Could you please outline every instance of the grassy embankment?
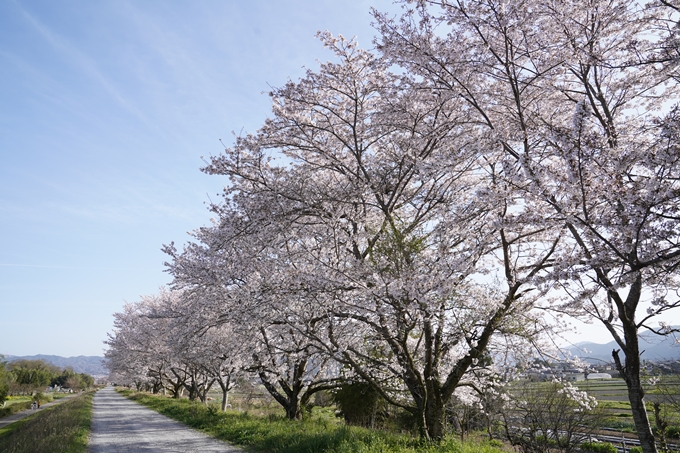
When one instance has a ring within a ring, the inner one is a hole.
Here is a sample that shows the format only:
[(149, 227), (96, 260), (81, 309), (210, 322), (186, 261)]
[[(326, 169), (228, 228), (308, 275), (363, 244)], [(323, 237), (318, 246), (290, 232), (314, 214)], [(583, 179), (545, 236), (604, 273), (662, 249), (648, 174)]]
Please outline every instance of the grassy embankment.
[(5, 417), (24, 410), (30, 409), (32, 401), (31, 396), (23, 396), (19, 397), (9, 397), (7, 401), (5, 402), (5, 406), (0, 408), (0, 418)]
[[(34, 397), (30, 395), (25, 395), (21, 396), (9, 396), (4, 407), (0, 407), (0, 418), (2, 418), (24, 410), (30, 409)], [(69, 395), (68, 394), (60, 393), (42, 393), (40, 399), (43, 404)]]
[(92, 412), (92, 400), (94, 392), (86, 392), (56, 406), (44, 409), (28, 417), (11, 424), (0, 430), (0, 450), (4, 453), (46, 453), (50, 452), (73, 453), (82, 453), (86, 452)]
[(324, 452), (329, 453), (376, 453), (380, 452), (409, 453), (500, 453), (505, 451), (494, 442), (472, 440), (462, 443), (455, 439), (448, 439), (439, 445), (425, 444), (412, 436), (346, 426), (327, 411), (314, 412), (311, 417), (302, 421), (290, 421), (280, 416), (261, 417), (250, 415), (246, 412), (230, 411), (221, 414), (216, 405), (206, 406), (197, 402), (123, 390), (122, 394), (169, 417), (221, 439), (244, 447), (253, 452), (286, 453)]

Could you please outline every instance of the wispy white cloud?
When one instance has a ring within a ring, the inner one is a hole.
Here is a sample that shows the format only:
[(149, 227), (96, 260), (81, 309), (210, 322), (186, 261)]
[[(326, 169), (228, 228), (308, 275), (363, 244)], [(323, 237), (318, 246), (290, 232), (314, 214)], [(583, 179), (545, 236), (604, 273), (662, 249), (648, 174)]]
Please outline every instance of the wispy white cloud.
[(142, 121), (148, 121), (144, 114), (136, 107), (134, 103), (125, 97), (116, 87), (112, 81), (102, 73), (99, 69), (95, 59), (80, 51), (79, 48), (52, 30), (38, 19), (19, 5), (17, 6), (26, 19), (33, 27), (54, 49), (59, 51), (75, 64), (78, 68), (100, 84), (109, 95), (120, 105), (130, 113)]

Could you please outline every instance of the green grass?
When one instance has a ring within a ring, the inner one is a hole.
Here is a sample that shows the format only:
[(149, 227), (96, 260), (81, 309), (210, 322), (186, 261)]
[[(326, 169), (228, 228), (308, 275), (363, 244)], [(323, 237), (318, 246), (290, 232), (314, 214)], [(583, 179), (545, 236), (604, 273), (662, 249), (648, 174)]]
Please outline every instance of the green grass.
[(47, 453), (51, 452), (70, 453), (85, 453), (87, 449), (87, 440), (90, 429), (93, 392), (88, 392), (57, 405), (40, 411), (28, 417), (11, 424), (0, 430), (0, 450), (4, 453)]
[(31, 405), (31, 400), (26, 397), (26, 399), (17, 399), (13, 401), (7, 401), (5, 407), (0, 408), (0, 418), (2, 418), (27, 409), (30, 409)]
[(628, 402), (606, 401), (599, 401), (598, 404), (605, 408), (610, 409), (619, 409), (630, 410), (630, 403)]
[[(30, 409), (34, 397), (30, 395), (24, 395), (22, 396), (9, 396), (5, 403), (5, 407), (0, 407), (0, 418), (2, 418), (27, 409)], [(50, 393), (45, 394), (41, 394), (41, 404), (52, 401), (55, 397)]]
[(8, 406), (24, 402), (29, 402), (32, 400), (32, 396), (28, 395), (23, 395), (19, 396), (9, 396), (5, 402), (5, 405)]
[(479, 441), (461, 442), (453, 438), (449, 438), (437, 445), (422, 442), (413, 436), (339, 425), (335, 420), (328, 419), (327, 415), (314, 416), (302, 421), (290, 421), (278, 416), (259, 417), (243, 412), (230, 411), (222, 414), (215, 405), (207, 407), (200, 403), (129, 391), (121, 391), (122, 394), (144, 405), (191, 427), (208, 433), (218, 438), (244, 447), (253, 452), (284, 453), (457, 453), (500, 453), (504, 451), (495, 442)]

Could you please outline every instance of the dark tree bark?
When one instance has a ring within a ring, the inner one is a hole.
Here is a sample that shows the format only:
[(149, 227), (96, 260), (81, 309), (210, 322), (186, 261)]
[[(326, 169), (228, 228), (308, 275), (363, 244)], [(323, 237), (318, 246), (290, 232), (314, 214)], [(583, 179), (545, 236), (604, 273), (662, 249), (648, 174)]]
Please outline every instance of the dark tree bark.
[(645, 394), (640, 377), (640, 357), (638, 327), (635, 321), (635, 313), (641, 297), (642, 279), (639, 274), (630, 289), (625, 301), (621, 300), (620, 296), (610, 291), (610, 295), (618, 304), (619, 318), (621, 322), (624, 336), (622, 340), (615, 332), (611, 322), (605, 322), (605, 326), (613, 333), (616, 340), (624, 354), (625, 364), (620, 361), (619, 350), (612, 351), (612, 356), (617, 368), (627, 387), (629, 400), (636, 430), (642, 449), (644, 453), (657, 453), (654, 434), (653, 434), (648, 416), (644, 399)]

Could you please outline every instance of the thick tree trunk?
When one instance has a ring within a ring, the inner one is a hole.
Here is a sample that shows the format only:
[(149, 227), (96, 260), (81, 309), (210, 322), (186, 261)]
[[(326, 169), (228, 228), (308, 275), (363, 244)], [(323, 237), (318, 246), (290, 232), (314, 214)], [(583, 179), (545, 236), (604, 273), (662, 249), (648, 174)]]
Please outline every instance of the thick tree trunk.
[(193, 379), (191, 385), (185, 385), (185, 387), (189, 393), (189, 397), (190, 401), (195, 401), (198, 396), (198, 394), (195, 382), (194, 383)]
[(639, 373), (634, 373), (638, 376), (630, 376), (631, 383), (627, 384), (630, 404), (636, 429), (641, 446), (644, 453), (657, 453), (654, 436), (652, 432), (645, 404), (644, 399), (644, 391), (640, 382)]
[[(638, 327), (635, 321), (635, 314), (640, 301), (642, 288), (642, 278), (639, 272), (630, 287), (627, 298), (623, 302), (618, 293), (610, 290), (610, 295), (617, 303), (618, 315), (623, 333), (623, 342), (620, 337), (614, 336), (623, 351), (625, 359), (625, 364), (621, 363), (618, 350), (614, 350), (612, 354), (616, 367), (627, 386), (629, 400), (636, 430), (643, 453), (657, 453), (655, 440), (649, 420), (644, 400), (644, 391), (640, 377), (640, 357)], [(615, 333), (613, 326), (605, 324), (611, 332)]]
[(428, 400), (425, 406), (424, 418), (426, 425), (427, 436), (430, 440), (439, 441), (445, 436), (445, 408), (442, 399), (437, 395), (432, 395)]
[(200, 387), (198, 392), (198, 396), (200, 400), (203, 404), (207, 404), (207, 393), (210, 390), (204, 387)]
[(221, 408), (222, 412), (226, 411), (227, 406), (228, 402), (228, 390), (222, 389), (222, 394), (223, 392), (222, 399), (222, 403)]
[(426, 389), (421, 388), (418, 392), (411, 391), (416, 403), (416, 408), (412, 413), (418, 417), (419, 433), (422, 440), (438, 442), (444, 438), (445, 434), (445, 403), (443, 398), (442, 398), (439, 385), (432, 385), (431, 381)]
[[(637, 435), (639, 439), (641, 448), (644, 453), (657, 453), (655, 442), (648, 416), (644, 400), (644, 391), (640, 377), (640, 370), (639, 355), (636, 347), (632, 347), (633, 351), (629, 350), (625, 357), (625, 366), (622, 365), (616, 349), (612, 354), (618, 370), (627, 385), (628, 395)], [(634, 344), (637, 346), (637, 336)]]
[(293, 398), (290, 398), (285, 408), (287, 418), (291, 420), (298, 420), (302, 419), (302, 414), (301, 405), (300, 405), (297, 397)]
[(174, 383), (170, 382), (171, 386), (170, 390), (172, 394), (172, 398), (176, 399), (180, 398), (183, 392), (183, 384), (181, 383)]
[(174, 381), (169, 377), (171, 376), (166, 376), (166, 380), (170, 386), (169, 390), (172, 392), (172, 398), (180, 398), (183, 393), (185, 381), (186, 378), (181, 377), (175, 369), (171, 369), (172, 374), (175, 376), (176, 380)]
[(298, 420), (302, 418), (302, 413), (300, 401), (300, 395), (302, 388), (301, 382), (299, 381), (291, 387), (284, 380), (279, 380), (279, 384), (285, 395), (280, 392), (275, 384), (269, 381), (265, 373), (261, 372), (259, 375), (265, 388), (284, 409), (286, 412), (286, 417), (291, 420)]

